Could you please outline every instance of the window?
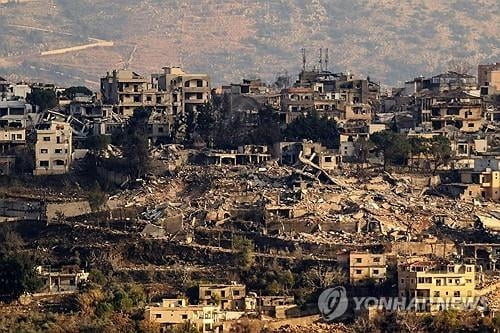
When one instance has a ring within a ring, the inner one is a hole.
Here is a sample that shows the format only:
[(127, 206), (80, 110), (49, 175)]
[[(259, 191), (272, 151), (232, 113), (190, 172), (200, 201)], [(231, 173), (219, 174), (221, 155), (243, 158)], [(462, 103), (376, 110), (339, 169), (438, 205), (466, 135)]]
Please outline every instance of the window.
[(146, 99), (149, 103), (150, 102), (152, 101), (152, 97), (151, 96), (147, 96)]
[(469, 128), (474, 127), (474, 123), (468, 123), (468, 126)]
[(460, 291), (454, 291), (454, 297), (460, 297)]
[(401, 283), (405, 283), (405, 279), (403, 277), (401, 280)]
[(51, 142), (50, 137), (43, 137), (43, 141), (48, 142), (50, 142), (50, 140)]
[[(470, 267), (466, 267), (466, 271), (468, 272), (472, 272), (472, 267), (468, 266)], [(498, 254), (500, 252), (498, 248), (497, 251)]]
[(355, 274), (359, 275), (362, 274), (362, 270), (358, 270), (360, 269), (356, 270), (355, 269)]
[(424, 278), (423, 277), (419, 277), (418, 279), (418, 283), (424, 283)]
[(188, 315), (186, 314), (182, 314), (182, 320), (187, 320), (188, 319)]
[(62, 154), (63, 150), (62, 152), (62, 149), (55, 149), (55, 153), (58, 154)]
[(325, 162), (327, 163), (331, 163), (332, 161), (332, 157), (328, 156), (329, 157), (325, 157)]
[(55, 160), (54, 163), (56, 166), (64, 166), (65, 164), (66, 163), (62, 160)]
[(47, 154), (48, 153), (48, 149), (40, 149), (40, 153), (43, 154)]
[(362, 258), (355, 258), (356, 263), (362, 263)]
[(201, 93), (197, 93), (196, 95), (196, 99), (203, 99), (203, 94)]
[(17, 139), (20, 140), (22, 139), (22, 134), (17, 134)]
[(379, 263), (381, 258), (379, 257), (375, 257), (373, 260), (374, 262)]
[(221, 291), (221, 297), (226, 297), (226, 293), (223, 289), (223, 291)]
[(49, 161), (40, 161), (40, 167), (49, 167)]
[(211, 291), (205, 291), (205, 296), (211, 296)]
[(379, 274), (379, 270), (378, 269), (374, 269), (373, 271), (373, 275), (374, 274), (378, 275)]
[(203, 81), (201, 80), (197, 80), (197, 87), (203, 87)]
[(160, 314), (155, 314), (155, 318), (157, 319), (161, 319), (162, 315)]
[(434, 291), (434, 297), (440, 297), (440, 291)]
[(430, 277), (426, 277), (425, 279), (425, 283), (431, 284), (432, 282), (432, 278)]
[(441, 279), (436, 279), (436, 286), (441, 286)]
[(238, 290), (234, 290), (233, 292), (233, 296), (239, 296), (240, 295), (240, 291)]
[(455, 279), (455, 284), (459, 285), (460, 283), (460, 279)]

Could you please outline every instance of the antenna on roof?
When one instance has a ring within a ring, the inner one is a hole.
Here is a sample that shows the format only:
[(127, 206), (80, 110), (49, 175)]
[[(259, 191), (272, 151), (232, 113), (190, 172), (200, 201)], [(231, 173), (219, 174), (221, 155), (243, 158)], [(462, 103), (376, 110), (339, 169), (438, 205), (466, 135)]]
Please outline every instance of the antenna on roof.
[(326, 52), (325, 57), (325, 71), (328, 71), (329, 54), (329, 49), (327, 48), (326, 47), (325, 54)]
[(302, 53), (302, 61), (303, 65), (302, 68), (304, 72), (306, 68), (306, 52), (305, 48), (303, 48), (301, 49)]
[(324, 71), (323, 70), (323, 50), (321, 47), (319, 50), (319, 58), (320, 72)]

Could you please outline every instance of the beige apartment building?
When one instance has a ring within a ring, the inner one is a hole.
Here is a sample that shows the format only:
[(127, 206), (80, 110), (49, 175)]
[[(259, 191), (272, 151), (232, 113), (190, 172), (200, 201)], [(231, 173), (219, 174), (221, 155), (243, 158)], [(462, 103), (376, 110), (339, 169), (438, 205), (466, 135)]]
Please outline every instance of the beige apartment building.
[(170, 94), (171, 98), (173, 115), (182, 114), (189, 111), (196, 111), (197, 108), (209, 102), (211, 98), (211, 89), (209, 76), (205, 74), (192, 74), (184, 72), (180, 67), (163, 67), (164, 72), (161, 74), (156, 74), (158, 87), (159, 91), (164, 91)]
[(158, 306), (147, 307), (145, 311), (145, 318), (160, 325), (161, 332), (165, 332), (172, 328), (187, 324), (193, 325), (200, 333), (212, 333), (219, 332), (221, 328), (221, 314), (217, 306), (209, 305), (188, 305), (186, 299), (163, 299), (162, 304)]
[(350, 252), (338, 256), (338, 260), (344, 267), (348, 267), (350, 284), (356, 284), (368, 280), (372, 280), (378, 283), (383, 282), (386, 278), (386, 258), (384, 254), (376, 254), (365, 252)]
[(245, 310), (246, 285), (235, 283), (226, 285), (222, 284), (203, 284), (199, 285), (199, 298), (200, 304), (208, 305), (209, 304), (220, 304), (220, 308), (223, 310)]
[(420, 261), (405, 265), (398, 266), (398, 288), (399, 296), (407, 300), (415, 299), (415, 310), (419, 312), (434, 312), (470, 304), (474, 301), (475, 291), (475, 266), (458, 264), (438, 265), (431, 262)]
[(71, 127), (68, 123), (53, 121), (51, 122), (42, 124), (36, 129), (37, 139), (35, 147), (35, 159), (36, 163), (34, 171), (34, 175), (50, 175), (63, 174), (69, 171), (72, 160), (72, 131)]

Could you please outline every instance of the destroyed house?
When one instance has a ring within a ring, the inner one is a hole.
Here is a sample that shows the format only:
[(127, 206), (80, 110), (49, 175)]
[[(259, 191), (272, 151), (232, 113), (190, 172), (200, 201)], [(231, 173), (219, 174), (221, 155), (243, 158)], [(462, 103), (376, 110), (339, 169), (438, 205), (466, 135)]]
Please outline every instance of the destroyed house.
[(301, 157), (307, 159), (321, 168), (327, 170), (338, 169), (342, 162), (342, 155), (336, 150), (330, 150), (320, 144), (322, 143), (304, 142), (282, 142), (275, 145), (274, 150), (278, 157), (280, 163), (287, 165), (293, 165), (300, 161)]
[(481, 102), (481, 98), (467, 93), (462, 90), (456, 90), (454, 91), (436, 94), (431, 93), (422, 98), (420, 108), (422, 124), (432, 130), (437, 131), (442, 130), (449, 126), (455, 127), (460, 131), (466, 133), (471, 133), (478, 132), (481, 128), (483, 124), (483, 112)]
[(267, 146), (260, 146), (246, 145), (238, 148), (238, 150), (208, 150), (201, 153), (202, 159), (206, 165), (243, 165), (256, 164), (256, 165), (264, 163), (271, 159), (271, 155), (268, 151)]
[[(459, 252), (462, 258), (467, 261), (481, 267), (485, 270), (490, 270), (494, 271), (500, 268), (500, 244), (490, 243), (463, 243), (458, 246), (459, 248)], [(496, 212), (497, 217), (500, 218), (500, 213)]]
[(205, 305), (212, 304), (218, 301), (222, 310), (244, 310), (245, 308), (246, 287), (245, 285), (233, 283), (228, 285), (222, 284), (203, 284), (199, 285), (199, 303)]
[(479, 197), (485, 200), (500, 201), (500, 171), (492, 171), (491, 169), (487, 169), (483, 171), (472, 171), (464, 170), (460, 171), (461, 183), (469, 186), (465, 189), (466, 193), (464, 198), (474, 199), (475, 197)]
[(460, 88), (468, 90), (476, 89), (477, 83), (476, 77), (472, 75), (467, 74), (463, 74), (451, 71), (440, 74), (424, 80), (422, 85), (423, 89), (426, 89), (437, 92), (452, 91)]
[(53, 269), (50, 267), (38, 266), (36, 269), (38, 275), (42, 280), (44, 284), (41, 290), (42, 293), (60, 293), (77, 292), (82, 285), (87, 281), (89, 274), (77, 267), (69, 266), (63, 267), (58, 270)]

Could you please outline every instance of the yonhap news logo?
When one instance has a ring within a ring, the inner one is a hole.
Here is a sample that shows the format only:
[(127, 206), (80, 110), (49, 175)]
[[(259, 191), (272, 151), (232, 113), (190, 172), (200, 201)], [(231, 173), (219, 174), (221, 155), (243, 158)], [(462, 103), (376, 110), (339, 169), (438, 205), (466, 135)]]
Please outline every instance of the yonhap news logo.
[(338, 286), (336, 287), (327, 289), (320, 294), (318, 301), (318, 308), (322, 316), (325, 321), (332, 321), (344, 315), (348, 308), (348, 301), (346, 288), (342, 286)]
[[(372, 307), (393, 311), (428, 311), (430, 310), (428, 301), (415, 298), (397, 297), (348, 297), (346, 288), (342, 286), (337, 286), (323, 291), (318, 299), (318, 309), (325, 321), (330, 322), (343, 316), (347, 312), (350, 303), (354, 312)], [(484, 296), (478, 297), (431, 297), (436, 310), (445, 310), (449, 309), (462, 310), (477, 310), (483, 312), (488, 310), (488, 303)]]

